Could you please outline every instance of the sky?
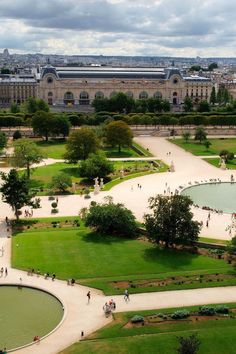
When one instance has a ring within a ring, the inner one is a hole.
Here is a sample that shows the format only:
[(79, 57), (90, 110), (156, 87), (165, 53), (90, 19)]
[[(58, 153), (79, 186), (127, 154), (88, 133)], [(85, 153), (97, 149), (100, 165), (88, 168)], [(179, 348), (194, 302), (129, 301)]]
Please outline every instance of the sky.
[(89, 55), (131, 55), (201, 57), (208, 57), (212, 56), (223, 57), (236, 56), (236, 23), (235, 19), (236, 7), (236, 0), (0, 0), (0, 49), (8, 48), (11, 53), (31, 53)]

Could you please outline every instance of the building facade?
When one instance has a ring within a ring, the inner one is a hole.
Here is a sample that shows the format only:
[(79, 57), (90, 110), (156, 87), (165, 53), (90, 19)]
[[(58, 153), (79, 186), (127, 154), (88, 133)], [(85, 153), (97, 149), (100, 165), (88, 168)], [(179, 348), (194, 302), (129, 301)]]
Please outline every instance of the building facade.
[(37, 95), (37, 82), (35, 78), (28, 77), (22, 77), (12, 76), (11, 75), (4, 77), (0, 77), (0, 106), (3, 107), (7, 107), (11, 105), (12, 103), (16, 103), (20, 104), (25, 102), (29, 97), (36, 97)]
[(169, 68), (119, 68), (97, 67), (78, 67), (74, 68), (64, 67), (56, 68), (48, 65), (41, 70), (40, 77), (37, 88), (37, 95), (51, 105), (59, 106), (90, 105), (95, 98), (100, 97), (111, 97), (117, 93), (122, 92), (135, 99), (144, 99), (152, 97), (156, 97), (166, 99), (174, 106), (178, 106), (182, 104), (186, 96), (190, 96), (195, 104), (202, 100), (209, 100), (213, 84), (211, 79), (198, 76), (184, 76), (179, 69), (173, 67)]

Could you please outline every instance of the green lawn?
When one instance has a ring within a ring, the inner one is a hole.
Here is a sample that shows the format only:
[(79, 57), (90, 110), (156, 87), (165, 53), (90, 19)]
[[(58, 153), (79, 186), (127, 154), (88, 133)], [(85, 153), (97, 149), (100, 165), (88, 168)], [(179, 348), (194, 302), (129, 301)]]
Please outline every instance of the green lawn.
[[(47, 141), (49, 142), (43, 141), (38, 141), (36, 142), (42, 151), (43, 155), (48, 158), (61, 159), (63, 159), (66, 151), (65, 145), (66, 147), (66, 145), (65, 141), (51, 140)], [(137, 157), (141, 155), (133, 149), (128, 147), (122, 147), (120, 154), (117, 147), (113, 148), (114, 147), (104, 147), (103, 150), (105, 152), (107, 157), (116, 158)], [(143, 156), (152, 156), (151, 153), (136, 143), (132, 144), (138, 149), (143, 152)]]
[[(127, 179), (141, 176), (147, 174), (157, 172), (164, 172), (168, 170), (168, 166), (159, 161), (161, 167), (157, 170), (150, 171), (150, 162), (146, 161), (114, 161), (115, 173), (111, 177), (111, 182), (108, 182), (104, 189), (105, 190), (109, 190), (115, 185), (122, 182)], [(72, 177), (72, 182), (76, 182), (78, 183), (82, 181), (82, 179), (79, 175), (78, 168), (79, 164), (70, 164), (63, 162), (59, 162), (54, 164), (45, 166), (38, 167), (33, 170), (31, 174), (31, 186), (37, 188), (46, 188), (51, 181), (53, 176), (59, 173), (66, 173)], [(125, 175), (124, 179), (120, 179), (120, 170), (125, 170)]]
[[(204, 160), (216, 167), (219, 168), (220, 168), (220, 158), (204, 158)], [(227, 169), (236, 169), (236, 159), (233, 160), (228, 162), (226, 164)]]
[(44, 156), (48, 158), (61, 159), (63, 159), (63, 157), (66, 151), (65, 146), (65, 141), (57, 141), (51, 140), (47, 142), (45, 141), (37, 141), (37, 144), (40, 148)]
[[(235, 354), (235, 339), (236, 323), (235, 319), (228, 319), (201, 321), (193, 323), (186, 321), (180, 320), (176, 323), (154, 326), (146, 324), (144, 326), (133, 328), (125, 328), (124, 326), (134, 314), (147, 315), (152, 315), (158, 313), (172, 313), (177, 309), (165, 309), (167, 310), (143, 311), (128, 313), (114, 314), (114, 322), (96, 332), (83, 341), (78, 343), (63, 351), (59, 354), (94, 354), (114, 354), (118, 353), (127, 354), (131, 353), (136, 354), (146, 353), (151, 354), (175, 354), (178, 346), (177, 336), (187, 336), (196, 333), (201, 343), (199, 354), (221, 354), (225, 353), (230, 354)], [(197, 310), (199, 307), (192, 307), (187, 310)], [(229, 307), (236, 308), (236, 304), (230, 304)]]
[(208, 139), (212, 144), (208, 150), (206, 148), (203, 143), (201, 144), (192, 140), (191, 140), (187, 143), (185, 143), (184, 139), (174, 139), (176, 140), (170, 139), (169, 141), (179, 146), (187, 151), (188, 151), (195, 155), (202, 156), (219, 155), (220, 151), (224, 149), (225, 150), (227, 150), (236, 154), (236, 139), (232, 138), (224, 138), (212, 139)]
[[(39, 269), (43, 272), (56, 273), (59, 278), (66, 279), (73, 277), (82, 283), (102, 289), (108, 294), (117, 293), (123, 293), (123, 289), (115, 289), (111, 284), (112, 281), (122, 280), (164, 278), (170, 276), (186, 274), (227, 273), (232, 271), (232, 267), (222, 260), (199, 255), (158, 248), (154, 245), (145, 241), (133, 240), (110, 236), (103, 236), (93, 233), (81, 226), (80, 228), (70, 228), (66, 229), (55, 228), (38, 230), (32, 229), (17, 234), (13, 237), (12, 256), (12, 266), (16, 268), (25, 269), (32, 268)], [(133, 292), (137, 292), (163, 290), (163, 288), (155, 286), (146, 288), (130, 289)], [(209, 283), (195, 284), (196, 287), (214, 286), (214, 282)], [(181, 287), (173, 284), (170, 288), (166, 287), (165, 290)], [(189, 287), (195, 287), (191, 283)], [(221, 281), (220, 285), (226, 284)]]

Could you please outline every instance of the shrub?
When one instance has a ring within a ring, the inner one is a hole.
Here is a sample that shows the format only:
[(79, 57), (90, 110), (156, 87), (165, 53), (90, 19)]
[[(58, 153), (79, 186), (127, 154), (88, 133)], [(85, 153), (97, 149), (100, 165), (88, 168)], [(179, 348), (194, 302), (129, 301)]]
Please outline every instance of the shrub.
[(219, 305), (215, 307), (215, 312), (221, 314), (228, 314), (229, 312), (229, 308), (225, 305)]
[(215, 315), (216, 312), (214, 307), (208, 306), (203, 306), (199, 308), (199, 314), (207, 316), (211, 316)]
[[(55, 212), (55, 214), (59, 212), (59, 210), (55, 208), (51, 210), (51, 213), (54, 214)], [(54, 226), (55, 228), (55, 225)]]
[(144, 317), (139, 315), (136, 315), (131, 318), (131, 323), (143, 323), (144, 321)]
[(55, 197), (51, 196), (49, 196), (48, 199), (50, 201), (55, 200)]
[(52, 208), (57, 208), (57, 202), (52, 202), (51, 205)]
[(182, 319), (186, 318), (190, 315), (189, 311), (185, 310), (179, 310), (175, 311), (172, 315), (171, 313), (171, 318), (174, 319)]
[(16, 130), (13, 134), (13, 140), (21, 139), (22, 137), (22, 135), (20, 131), (18, 130)]

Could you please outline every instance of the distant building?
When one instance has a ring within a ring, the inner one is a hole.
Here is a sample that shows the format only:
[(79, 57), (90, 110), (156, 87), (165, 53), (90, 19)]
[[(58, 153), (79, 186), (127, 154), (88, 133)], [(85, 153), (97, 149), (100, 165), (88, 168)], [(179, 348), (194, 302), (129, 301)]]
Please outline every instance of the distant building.
[(8, 59), (10, 56), (8, 49), (4, 49), (3, 53), (3, 57), (4, 59)]
[(26, 101), (30, 97), (37, 97), (37, 81), (32, 77), (24, 77), (8, 75), (1, 75), (0, 80), (0, 106), (5, 107), (10, 106), (13, 102), (20, 104)]
[(100, 97), (111, 97), (117, 93), (122, 92), (135, 99), (145, 99), (151, 97), (156, 97), (166, 99), (174, 106), (178, 106), (182, 104), (186, 96), (190, 96), (195, 104), (202, 100), (209, 100), (211, 91), (213, 84), (210, 78), (195, 76), (184, 76), (179, 69), (174, 67), (168, 68), (139, 68), (85, 67), (55, 67), (48, 65), (41, 70), (38, 86), (38, 96), (46, 101), (49, 105), (90, 105), (95, 98)]

